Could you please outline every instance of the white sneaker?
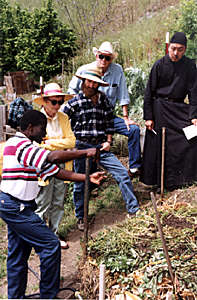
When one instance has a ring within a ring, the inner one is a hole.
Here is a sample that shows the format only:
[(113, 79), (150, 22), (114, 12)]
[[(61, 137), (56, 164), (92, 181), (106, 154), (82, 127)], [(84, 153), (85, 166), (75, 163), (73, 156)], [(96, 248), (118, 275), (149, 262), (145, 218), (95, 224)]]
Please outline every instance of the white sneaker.
[(78, 228), (80, 231), (84, 231), (84, 223), (83, 219), (78, 219), (77, 224)]
[(139, 210), (134, 213), (129, 213), (127, 214), (127, 218), (132, 219), (140, 216), (141, 212), (140, 208)]
[(68, 243), (66, 241), (62, 240), (60, 240), (61, 249), (68, 249), (69, 247)]

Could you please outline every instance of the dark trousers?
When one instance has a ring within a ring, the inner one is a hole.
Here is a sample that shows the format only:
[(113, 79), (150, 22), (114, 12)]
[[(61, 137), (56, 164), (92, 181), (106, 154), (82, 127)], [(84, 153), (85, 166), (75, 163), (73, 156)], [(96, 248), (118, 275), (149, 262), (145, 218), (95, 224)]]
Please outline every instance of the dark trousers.
[(54, 299), (59, 291), (60, 275), (61, 250), (59, 240), (51, 230), (46, 226), (45, 222), (41, 220), (39, 216), (35, 214), (33, 210), (35, 205), (35, 201), (20, 201), (8, 194), (1, 192), (0, 195), (0, 217), (7, 223), (8, 229), (8, 250), (7, 267), (8, 289), (8, 299), (21, 299), (25, 298), (25, 292), (27, 283), (28, 261), (33, 246), (40, 259), (40, 271), (41, 275), (40, 286), (40, 298), (47, 299)]

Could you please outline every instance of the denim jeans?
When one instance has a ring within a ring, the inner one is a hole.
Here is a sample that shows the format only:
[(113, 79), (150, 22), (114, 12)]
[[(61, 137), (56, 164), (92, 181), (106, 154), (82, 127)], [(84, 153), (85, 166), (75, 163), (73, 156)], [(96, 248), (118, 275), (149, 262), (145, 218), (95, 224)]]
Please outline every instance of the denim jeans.
[(61, 250), (59, 240), (51, 230), (46, 226), (44, 221), (41, 220), (39, 216), (34, 213), (35, 205), (35, 201), (20, 201), (8, 194), (1, 192), (0, 195), (0, 217), (7, 223), (8, 229), (8, 249), (7, 268), (8, 290), (8, 299), (24, 299), (27, 282), (28, 265), (28, 261), (32, 248), (33, 247), (40, 258), (40, 269), (41, 273), (40, 288), (40, 298), (47, 299), (54, 299), (59, 291), (60, 275)]
[[(133, 192), (133, 187), (127, 170), (121, 163), (113, 153), (105, 151), (100, 153), (100, 159), (99, 164), (111, 174), (118, 184), (125, 202), (128, 213), (135, 213), (139, 209), (139, 205), (137, 200)], [(84, 182), (75, 182), (74, 185), (73, 198), (75, 206), (75, 213), (77, 218), (83, 218), (84, 214)], [(82, 158), (74, 160), (74, 168), (75, 172), (80, 173), (85, 173), (85, 158)], [(75, 146), (79, 149), (86, 149), (91, 147), (95, 147), (95, 145), (84, 143), (77, 141)], [(96, 168), (95, 164), (91, 158), (90, 160), (90, 173), (95, 172)]]
[(139, 126), (135, 125), (130, 125), (130, 130), (128, 131), (127, 127), (126, 127), (124, 119), (123, 119), (119, 117), (115, 116), (114, 121), (114, 125), (115, 133), (117, 133), (128, 137), (128, 142), (129, 162), (129, 168), (140, 168), (141, 166), (141, 158), (140, 139), (140, 130)]

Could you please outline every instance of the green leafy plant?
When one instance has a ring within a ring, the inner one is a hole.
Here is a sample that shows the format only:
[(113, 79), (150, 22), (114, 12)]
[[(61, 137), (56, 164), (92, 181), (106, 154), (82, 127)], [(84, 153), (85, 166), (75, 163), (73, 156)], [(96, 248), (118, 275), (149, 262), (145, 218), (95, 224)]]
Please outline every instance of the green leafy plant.
[(183, 31), (186, 35), (188, 37), (188, 41), (186, 55), (190, 57), (191, 58), (196, 59), (197, 53), (197, 46), (196, 48), (197, 42), (197, 1), (195, 0), (181, 0), (180, 2), (180, 6), (174, 11), (173, 18), (176, 22), (173, 22), (170, 27), (171, 27), (171, 32), (179, 31)]
[[(135, 119), (140, 120), (144, 119), (143, 118), (143, 105), (144, 93), (147, 81), (147, 74), (142, 70), (143, 69), (130, 67), (130, 68), (125, 69), (125, 75), (130, 99), (129, 110), (129, 115), (131, 119), (135, 116)], [(118, 104), (115, 109), (118, 114), (122, 115), (122, 108)]]

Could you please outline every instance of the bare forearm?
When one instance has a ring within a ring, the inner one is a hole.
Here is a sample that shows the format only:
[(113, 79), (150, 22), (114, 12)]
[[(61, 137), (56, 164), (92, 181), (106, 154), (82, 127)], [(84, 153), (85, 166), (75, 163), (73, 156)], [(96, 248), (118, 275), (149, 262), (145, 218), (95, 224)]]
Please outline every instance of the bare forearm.
[(71, 160), (83, 157), (90, 156), (94, 156), (96, 152), (96, 149), (94, 148), (90, 148), (92, 149), (80, 150), (72, 150), (70, 151), (58, 150), (50, 152), (47, 158), (49, 163), (62, 163)]
[(127, 105), (123, 105), (122, 107), (123, 113), (123, 117), (128, 119), (128, 106)]
[[(66, 180), (78, 182), (84, 182), (86, 178), (86, 176), (85, 174), (77, 173), (63, 169), (59, 169), (61, 170), (54, 176), (57, 178), (62, 180)], [(107, 178), (104, 176), (105, 172), (96, 172), (94, 173), (89, 175), (90, 182), (91, 182), (98, 185), (100, 184), (103, 178)]]
[(59, 169), (61, 170), (54, 176), (57, 178), (63, 180), (67, 180), (71, 181), (80, 182), (85, 181), (85, 174), (77, 173), (63, 169)]

